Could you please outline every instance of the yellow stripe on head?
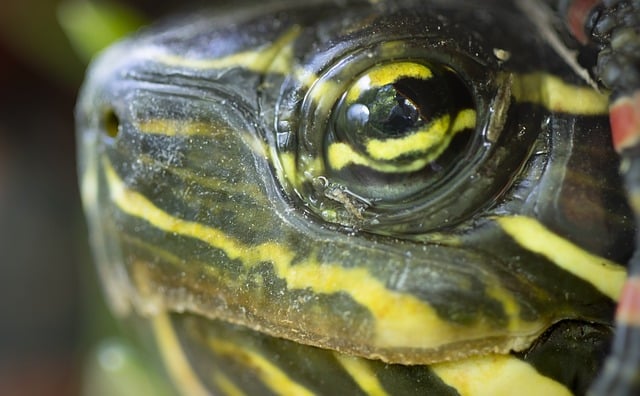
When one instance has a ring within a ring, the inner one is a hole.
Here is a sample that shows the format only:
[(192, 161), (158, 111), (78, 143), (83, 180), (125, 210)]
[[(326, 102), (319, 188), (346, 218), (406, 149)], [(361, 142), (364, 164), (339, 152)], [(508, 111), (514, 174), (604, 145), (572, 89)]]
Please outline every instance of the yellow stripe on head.
[[(364, 267), (345, 268), (337, 263), (319, 262), (312, 257), (293, 265), (296, 253), (287, 246), (274, 242), (266, 242), (256, 245), (247, 245), (218, 229), (199, 223), (178, 218), (160, 209), (139, 192), (128, 189), (105, 157), (103, 164), (112, 199), (119, 209), (128, 214), (145, 220), (155, 227), (166, 232), (196, 239), (224, 252), (231, 260), (237, 259), (248, 269), (265, 262), (271, 262), (277, 276), (285, 281), (289, 290), (311, 290), (317, 294), (344, 294), (369, 311), (373, 319), (372, 342), (374, 346), (384, 348), (405, 348), (434, 349), (450, 343), (477, 337), (481, 334), (491, 334), (495, 331), (490, 324), (480, 321), (472, 326), (460, 326), (443, 319), (430, 304), (411, 294), (388, 289), (383, 280), (377, 278)], [(505, 339), (505, 348), (521, 348), (544, 328), (544, 323), (537, 321), (526, 322), (515, 316), (508, 327), (515, 330), (512, 337)], [(500, 295), (502, 303), (509, 302), (505, 295)]]
[(235, 385), (232, 381), (219, 371), (218, 371), (213, 374), (213, 381), (216, 386), (227, 396), (245, 396), (245, 393)]
[(293, 52), (292, 51), (292, 46), (302, 30), (299, 26), (293, 26), (270, 45), (259, 48), (255, 50), (248, 50), (222, 57), (209, 59), (191, 58), (172, 54), (151, 49), (146, 49), (147, 53), (141, 54), (166, 66), (181, 67), (202, 70), (211, 69), (209, 70), (236, 68), (242, 68), (261, 73), (269, 71), (274, 73), (287, 74), (291, 72)]
[(614, 300), (618, 299), (621, 293), (623, 285), (626, 279), (626, 269), (621, 266), (606, 259), (592, 254), (582, 249), (576, 245), (552, 232), (536, 220), (532, 218), (521, 216), (514, 216), (510, 217), (499, 217), (495, 219), (505, 232), (509, 235), (520, 245), (529, 250), (542, 255), (563, 269), (591, 284), (597, 289)]
[(564, 81), (557, 76), (541, 73), (532, 73), (514, 76), (512, 88), (515, 99), (519, 102), (539, 104), (551, 111), (570, 114), (583, 115), (604, 115), (608, 114), (608, 96), (596, 91), (590, 87), (573, 85)]
[(150, 120), (138, 121), (135, 125), (138, 132), (147, 134), (171, 136), (188, 136), (209, 135), (218, 131), (213, 124), (209, 123), (193, 121), (173, 119), (148, 119)]

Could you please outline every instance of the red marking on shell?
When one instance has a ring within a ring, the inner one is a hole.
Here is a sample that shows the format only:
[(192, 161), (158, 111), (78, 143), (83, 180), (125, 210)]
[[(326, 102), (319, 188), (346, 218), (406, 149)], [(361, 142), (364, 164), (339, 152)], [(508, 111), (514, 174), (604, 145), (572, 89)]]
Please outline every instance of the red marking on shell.
[(585, 27), (586, 21), (593, 8), (600, 3), (600, 0), (573, 0), (567, 11), (566, 22), (572, 35), (583, 45), (588, 43), (589, 39), (585, 32)]
[(636, 91), (634, 94), (620, 98), (610, 105), (610, 121), (613, 144), (616, 151), (619, 152), (634, 145), (640, 141), (640, 91)]

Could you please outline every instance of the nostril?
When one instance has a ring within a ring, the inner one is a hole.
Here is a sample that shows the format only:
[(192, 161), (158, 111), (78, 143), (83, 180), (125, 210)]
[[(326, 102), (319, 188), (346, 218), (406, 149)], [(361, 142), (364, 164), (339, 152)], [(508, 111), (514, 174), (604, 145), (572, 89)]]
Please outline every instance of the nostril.
[(120, 120), (113, 109), (108, 109), (103, 115), (101, 124), (103, 132), (105, 135), (111, 138), (116, 138), (120, 131)]

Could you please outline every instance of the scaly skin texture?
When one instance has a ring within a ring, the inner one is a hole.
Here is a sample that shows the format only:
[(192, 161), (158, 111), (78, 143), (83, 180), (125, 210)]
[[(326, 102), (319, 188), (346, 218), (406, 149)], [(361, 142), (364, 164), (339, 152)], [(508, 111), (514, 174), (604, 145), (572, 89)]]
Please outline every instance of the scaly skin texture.
[(624, 265), (632, 254), (634, 228), (616, 170), (618, 160), (611, 146), (607, 96), (591, 88), (549, 43), (550, 37), (510, 2), (417, 2), (318, 1), (302, 6), (288, 3), (188, 17), (145, 31), (107, 51), (91, 68), (78, 105), (81, 184), (94, 252), (113, 310), (122, 317), (147, 320), (169, 371), (184, 394), (336, 394), (494, 394), (514, 392), (514, 386), (532, 394), (583, 394), (596, 375), (612, 337), (612, 316), (627, 275)]

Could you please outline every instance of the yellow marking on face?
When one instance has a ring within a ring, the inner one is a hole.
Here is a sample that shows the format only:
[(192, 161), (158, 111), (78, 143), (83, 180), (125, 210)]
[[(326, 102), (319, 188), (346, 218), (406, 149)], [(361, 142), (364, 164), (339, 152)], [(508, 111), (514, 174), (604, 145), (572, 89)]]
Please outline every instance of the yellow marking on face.
[(167, 66), (185, 67), (195, 69), (225, 69), (237, 67), (261, 73), (268, 71), (283, 74), (289, 74), (292, 63), (292, 46), (301, 31), (300, 26), (293, 26), (272, 44), (255, 50), (249, 50), (214, 59), (203, 59), (189, 58), (171, 54), (164, 52), (149, 56)]
[(268, 360), (258, 352), (254, 351), (248, 346), (242, 345), (219, 339), (210, 339), (208, 342), (209, 346), (217, 353), (227, 356), (240, 362), (249, 370), (253, 370), (263, 383), (267, 387), (275, 394), (280, 395), (289, 395), (312, 396), (315, 394), (293, 380), (280, 368)]
[(185, 395), (204, 396), (209, 394), (192, 369), (190, 364), (184, 353), (177, 336), (174, 331), (169, 318), (166, 314), (158, 313), (152, 317), (151, 322), (156, 341), (164, 363), (173, 381), (181, 390)]
[(137, 131), (141, 133), (171, 136), (185, 136), (210, 135), (216, 132), (214, 125), (210, 123), (189, 121), (188, 120), (166, 119), (148, 119), (150, 120), (138, 121), (135, 124)]
[(364, 75), (358, 79), (354, 85), (349, 90), (346, 97), (346, 103), (355, 103), (364, 91), (377, 87), (382, 87), (386, 85), (391, 84), (402, 78), (412, 78), (426, 80), (433, 76), (432, 72), (427, 66), (412, 62), (396, 62), (378, 66), (371, 69)]
[[(286, 277), (287, 282), (292, 288), (299, 289), (309, 288), (318, 294), (348, 293), (352, 298), (371, 312), (376, 320), (376, 332), (375, 345), (382, 347), (400, 347), (409, 346), (419, 348), (429, 348), (455, 341), (459, 341), (474, 337), (490, 330), (483, 323), (478, 323), (474, 326), (457, 326), (441, 319), (432, 307), (413, 296), (388, 290), (381, 282), (373, 277), (363, 268), (345, 268), (313, 262), (292, 267)], [(510, 318), (510, 328), (514, 329), (514, 335), (537, 333), (542, 326), (540, 322), (524, 322), (517, 318)]]
[[(491, 335), (495, 332), (503, 333), (502, 329), (493, 329), (486, 323), (478, 323), (474, 326), (459, 326), (443, 320), (429, 304), (412, 295), (387, 289), (383, 282), (361, 267), (346, 268), (334, 263), (322, 263), (311, 260), (293, 265), (295, 253), (283, 245), (273, 242), (267, 242), (254, 246), (246, 245), (215, 228), (171, 216), (156, 206), (140, 193), (128, 189), (105, 158), (103, 163), (112, 201), (125, 213), (145, 220), (160, 230), (200, 240), (223, 252), (232, 260), (240, 260), (248, 268), (266, 262), (271, 262), (278, 277), (285, 280), (289, 289), (307, 289), (319, 294), (345, 293), (359, 304), (368, 309), (374, 320), (374, 344), (380, 347), (435, 348), (453, 342)], [(517, 345), (543, 330), (544, 322), (525, 322), (517, 318), (511, 318), (514, 331), (511, 343)]]
[(500, 217), (494, 218), (505, 232), (509, 235), (519, 244), (529, 250), (542, 255), (563, 269), (588, 282), (604, 294), (615, 300), (619, 298), (626, 276), (626, 269), (619, 265), (604, 258), (591, 254), (549, 230), (535, 219), (522, 216), (514, 216), (512, 217)]
[(529, 73), (531, 74), (515, 75), (513, 81), (512, 91), (515, 98), (518, 102), (534, 103), (539, 104), (552, 111), (571, 114), (584, 115), (604, 115), (608, 114), (608, 96), (598, 92), (590, 87), (572, 85), (555, 76), (541, 73)]
[(365, 359), (359, 358), (337, 353), (333, 353), (335, 357), (363, 391), (370, 396), (385, 396), (388, 394)]
[(220, 372), (216, 372), (213, 376), (213, 381), (216, 386), (227, 396), (243, 396), (246, 394), (242, 390), (237, 387), (232, 381)]
[[(441, 344), (447, 336), (453, 339), (465, 338), (460, 333), (468, 332), (469, 328), (457, 329), (449, 323), (440, 319), (435, 311), (426, 303), (410, 295), (394, 292), (386, 288), (384, 284), (374, 277), (365, 268), (345, 268), (323, 263), (312, 262), (297, 265), (288, 269), (286, 276), (287, 284), (294, 289), (310, 289), (319, 294), (331, 294), (345, 291), (350, 297), (369, 310), (375, 319), (375, 344), (381, 347), (407, 346), (411, 345), (418, 348), (431, 347)], [(429, 332), (424, 332), (425, 328), (429, 328)]]
[(529, 364), (509, 355), (489, 355), (457, 361), (434, 364), (430, 367), (445, 383), (453, 387), (463, 396), (510, 396), (515, 394), (525, 396), (571, 396), (572, 394), (565, 386), (539, 373)]
[(512, 294), (508, 292), (505, 288), (501, 287), (499, 281), (498, 280), (491, 286), (487, 287), (486, 294), (500, 303), (506, 316), (510, 319), (506, 327), (511, 331), (517, 331), (522, 325), (519, 320), (515, 320), (512, 318), (519, 318), (521, 310), (519, 305)]

